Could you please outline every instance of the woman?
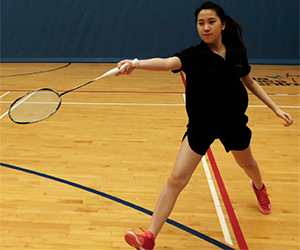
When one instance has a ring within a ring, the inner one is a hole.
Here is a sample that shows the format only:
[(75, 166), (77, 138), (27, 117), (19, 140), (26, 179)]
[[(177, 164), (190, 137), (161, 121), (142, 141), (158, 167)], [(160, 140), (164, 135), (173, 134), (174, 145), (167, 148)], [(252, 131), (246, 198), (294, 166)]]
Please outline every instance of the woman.
[[(211, 2), (207, 2), (195, 11), (198, 32), (202, 40), (198, 46), (189, 48), (177, 53), (172, 57), (165, 59), (156, 58), (147, 60), (141, 60), (135, 68), (144, 70), (167, 71), (171, 70), (175, 73), (181, 71), (185, 71), (187, 84), (186, 89), (186, 108), (189, 120), (186, 132), (172, 172), (159, 197), (153, 214), (149, 229), (142, 234), (137, 234), (129, 231), (125, 236), (127, 243), (137, 249), (154, 249), (155, 239), (171, 212), (180, 193), (187, 184), (199, 162), (215, 139), (219, 139), (227, 152), (231, 151), (236, 161), (249, 177), (251, 186), (258, 200), (258, 206), (262, 213), (267, 214), (271, 213), (271, 205), (266, 188), (262, 181), (261, 174), (257, 163), (253, 157), (250, 146), (251, 131), (247, 126), (248, 118), (245, 114), (248, 104), (248, 96), (245, 86), (277, 115), (286, 122), (285, 126), (290, 126), (293, 122), (291, 116), (282, 110), (273, 102), (259, 85), (250, 75), (251, 68), (248, 63), (240, 25), (224, 13), (221, 7)], [(128, 63), (118, 74), (129, 74), (135, 69), (129, 60), (119, 62), (118, 67)]]

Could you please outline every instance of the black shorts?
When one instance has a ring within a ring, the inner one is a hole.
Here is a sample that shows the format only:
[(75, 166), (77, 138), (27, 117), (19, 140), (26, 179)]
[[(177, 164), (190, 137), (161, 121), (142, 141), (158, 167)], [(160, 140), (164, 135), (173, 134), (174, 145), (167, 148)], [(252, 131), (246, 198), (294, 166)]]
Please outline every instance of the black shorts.
[(226, 129), (220, 129), (204, 128), (201, 126), (196, 126), (189, 124), (186, 132), (183, 139), (188, 135), (188, 141), (190, 146), (193, 151), (200, 155), (205, 155), (211, 144), (217, 139), (219, 139), (225, 148), (226, 152), (233, 150), (240, 151), (247, 149), (249, 147), (252, 135), (251, 130), (246, 126), (247, 121), (240, 123), (233, 123), (234, 125)]

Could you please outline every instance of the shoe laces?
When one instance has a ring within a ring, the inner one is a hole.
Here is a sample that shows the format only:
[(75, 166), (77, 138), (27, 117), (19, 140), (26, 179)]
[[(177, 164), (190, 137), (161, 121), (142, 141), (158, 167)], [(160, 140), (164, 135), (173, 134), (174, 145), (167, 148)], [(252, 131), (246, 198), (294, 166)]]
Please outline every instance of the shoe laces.
[(151, 231), (147, 231), (146, 229), (142, 228), (140, 228), (144, 233), (148, 239), (152, 239), (153, 237), (153, 235)]
[(257, 193), (257, 197), (260, 203), (262, 204), (269, 203), (269, 199), (268, 198), (269, 194), (267, 192), (265, 187), (264, 189), (256, 192)]

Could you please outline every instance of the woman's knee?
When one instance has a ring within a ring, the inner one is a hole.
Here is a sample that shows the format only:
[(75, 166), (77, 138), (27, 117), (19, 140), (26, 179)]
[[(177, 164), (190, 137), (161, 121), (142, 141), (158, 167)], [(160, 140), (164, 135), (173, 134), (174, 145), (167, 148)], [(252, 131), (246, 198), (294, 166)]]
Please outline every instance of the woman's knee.
[(258, 166), (256, 161), (253, 156), (251, 151), (250, 146), (245, 150), (243, 151), (232, 151), (232, 153), (236, 161), (241, 168), (246, 169), (251, 169)]
[(181, 190), (188, 184), (190, 177), (185, 174), (181, 173), (172, 173), (169, 178), (168, 181), (169, 188), (170, 187), (174, 189), (178, 189)]

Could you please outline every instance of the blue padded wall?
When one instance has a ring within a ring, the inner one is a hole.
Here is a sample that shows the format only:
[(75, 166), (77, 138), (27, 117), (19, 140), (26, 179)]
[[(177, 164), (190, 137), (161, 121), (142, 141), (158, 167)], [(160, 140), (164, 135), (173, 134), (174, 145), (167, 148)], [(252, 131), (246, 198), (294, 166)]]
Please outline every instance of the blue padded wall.
[[(194, 0), (55, 0), (1, 0), (1, 62), (115, 62), (125, 58), (133, 58), (168, 57), (185, 48), (200, 42), (193, 16), (194, 11), (204, 1)], [(299, 0), (215, 0), (216, 3), (221, 4), (225, 11), (243, 25), (245, 41), (248, 49), (248, 56), (251, 63), (272, 64), (299, 64)]]

